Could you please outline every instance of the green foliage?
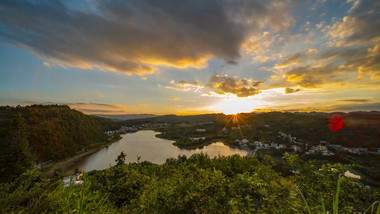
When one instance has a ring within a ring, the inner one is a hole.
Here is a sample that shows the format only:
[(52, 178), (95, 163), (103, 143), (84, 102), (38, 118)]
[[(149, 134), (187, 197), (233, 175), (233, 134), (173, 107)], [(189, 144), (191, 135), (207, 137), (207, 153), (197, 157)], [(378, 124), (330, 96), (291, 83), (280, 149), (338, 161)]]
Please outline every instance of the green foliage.
[(118, 156), (115, 160), (117, 166), (123, 165), (125, 161), (126, 157), (126, 154), (123, 152), (121, 152), (119, 156), (118, 154)]
[(0, 184), (0, 212), (50, 213), (325, 213), (330, 210), (341, 213), (378, 213), (378, 194), (363, 186), (356, 180), (339, 176), (346, 168), (341, 165), (325, 165), (320, 168), (311, 162), (298, 162), (300, 171), (290, 176), (285, 177), (274, 171), (269, 157), (264, 158), (262, 162), (255, 158), (236, 156), (211, 158), (204, 154), (197, 154), (188, 158), (184, 156), (169, 159), (162, 165), (158, 165), (147, 162), (124, 164), (100, 171), (85, 173), (82, 184), (72, 184), (64, 188), (61, 180), (45, 180), (37, 170), (28, 171), (12, 182)]
[(81, 185), (77, 185), (71, 182), (70, 186), (64, 187), (62, 181), (55, 181), (47, 182), (37, 170), (30, 170), (23, 174), (13, 182), (9, 184), (1, 184), (0, 192), (1, 196), (0, 201), (0, 209), (1, 213), (19, 212), (24, 213), (44, 213), (48, 212), (59, 213), (106, 213), (114, 210), (107, 201), (107, 195), (103, 195), (99, 191), (91, 190), (91, 181), (84, 175), (84, 181)]
[[(339, 206), (339, 195), (341, 188), (340, 184), (341, 184), (342, 177), (339, 176), (337, 183), (337, 186), (335, 195), (333, 199), (333, 203), (332, 212), (334, 214), (338, 214)], [(370, 210), (371, 210), (371, 214), (379, 214), (380, 212), (380, 201), (376, 201), (363, 212), (366, 213)], [(298, 189), (297, 189), (306, 207), (308, 214), (312, 214), (312, 212), (310, 207), (301, 191)], [(323, 198), (321, 198), (321, 204), (322, 212), (320, 213), (327, 214), (331, 212), (327, 211), (326, 210), (326, 209)], [(377, 208), (375, 211), (376, 204), (378, 204)]]
[(12, 123), (11, 130), (9, 138), (10, 143), (8, 152), (4, 161), (3, 175), (5, 180), (8, 180), (17, 177), (24, 172), (29, 169), (33, 168), (34, 164), (34, 158), (32, 154), (31, 149), (29, 145), (29, 134), (28, 127), (25, 120), (20, 113), (19, 113)]

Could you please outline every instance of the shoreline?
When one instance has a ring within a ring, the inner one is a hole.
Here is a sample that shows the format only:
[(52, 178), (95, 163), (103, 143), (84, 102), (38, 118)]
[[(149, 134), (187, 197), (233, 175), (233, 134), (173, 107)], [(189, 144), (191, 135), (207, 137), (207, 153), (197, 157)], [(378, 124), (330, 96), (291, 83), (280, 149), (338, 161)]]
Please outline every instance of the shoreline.
[(116, 140), (100, 146), (92, 149), (83, 153), (78, 154), (72, 157), (70, 157), (64, 160), (62, 160), (58, 162), (53, 163), (51, 167), (45, 172), (43, 172), (43, 174), (50, 177), (51, 176), (54, 174), (54, 171), (60, 169), (65, 170), (77, 162), (90, 155), (122, 139), (122, 137), (120, 137), (120, 138)]
[(216, 142), (221, 142), (225, 145), (232, 148), (237, 148), (242, 150), (246, 150), (248, 152), (252, 151), (252, 150), (248, 148), (244, 148), (226, 143), (224, 139), (221, 138), (213, 139), (203, 142), (187, 145), (179, 144), (178, 141), (176, 141), (174, 139), (165, 138), (161, 136), (160, 137), (158, 133), (155, 137), (162, 139), (175, 141), (173, 144), (175, 146), (181, 149), (186, 149), (191, 150), (196, 149), (200, 149), (206, 146)]

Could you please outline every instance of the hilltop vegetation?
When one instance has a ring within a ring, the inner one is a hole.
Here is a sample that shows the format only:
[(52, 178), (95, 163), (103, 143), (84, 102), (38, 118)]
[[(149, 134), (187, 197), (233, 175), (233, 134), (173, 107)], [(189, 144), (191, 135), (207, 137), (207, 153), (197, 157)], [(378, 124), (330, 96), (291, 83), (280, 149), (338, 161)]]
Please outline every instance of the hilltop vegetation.
[[(14, 148), (16, 144), (27, 144), (27, 147), (23, 146), (26, 153), (30, 153), (34, 162), (55, 161), (60, 160), (74, 155), (81, 151), (83, 151), (100, 146), (107, 142), (108, 138), (104, 133), (104, 130), (113, 129), (119, 125), (112, 120), (86, 115), (78, 111), (70, 109), (68, 106), (54, 105), (34, 105), (23, 107), (0, 107), (0, 158), (1, 177), (8, 177), (14, 169), (14, 159), (19, 153)], [(21, 159), (26, 157), (17, 157)]]
[[(158, 165), (147, 162), (123, 164), (118, 160), (118, 165), (102, 171), (93, 171), (85, 174), (83, 184), (64, 187), (62, 182), (59, 178), (47, 181), (36, 171), (29, 171), (10, 184), (2, 185), (0, 191), (0, 212), (12, 212), (40, 213), (44, 212), (63, 213), (82, 213), (86, 212), (95, 213), (306, 213), (308, 208), (314, 213), (322, 213), (324, 208), (330, 212), (334, 209), (333, 201), (337, 188), (337, 180), (346, 169), (341, 164), (320, 166), (314, 162), (301, 162), (297, 156), (287, 155), (285, 159), (287, 163), (288, 174), (281, 174), (273, 170), (273, 160), (267, 156), (261, 159), (236, 156), (211, 158), (203, 154), (197, 154), (188, 158), (184, 156), (168, 159), (164, 165)], [(341, 177), (339, 191), (338, 203), (339, 213), (362, 213), (379, 199), (379, 194), (366, 187), (357, 180), (349, 178)], [(380, 209), (377, 203), (373, 210)], [(301, 193), (305, 198), (307, 205), (302, 199)]]

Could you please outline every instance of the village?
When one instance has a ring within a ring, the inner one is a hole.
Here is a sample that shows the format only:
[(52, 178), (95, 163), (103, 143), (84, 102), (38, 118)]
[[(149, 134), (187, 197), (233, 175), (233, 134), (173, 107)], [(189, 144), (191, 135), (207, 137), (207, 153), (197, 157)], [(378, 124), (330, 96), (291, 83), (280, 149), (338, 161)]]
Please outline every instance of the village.
[[(283, 139), (280, 141), (287, 143), (281, 143), (269, 140), (249, 140), (242, 137), (240, 138), (236, 138), (232, 144), (246, 150), (268, 150), (270, 149), (296, 152), (299, 154), (319, 156), (334, 156), (336, 152), (358, 155), (365, 155), (367, 154), (380, 155), (380, 149), (377, 151), (370, 151), (366, 148), (354, 147), (347, 147), (337, 144), (331, 144), (326, 141), (322, 140), (318, 142), (306, 142), (282, 131), (277, 131), (277, 139)], [(233, 126), (229, 128), (225, 127), (218, 133), (211, 133), (213, 130), (202, 128), (196, 128), (191, 131), (191, 128), (202, 125), (210, 125), (213, 123), (200, 123), (196, 124), (179, 124), (180, 127), (190, 129), (190, 133), (180, 137), (181, 141), (186, 141), (190, 144), (198, 144), (201, 142), (206, 142), (211, 139), (215, 139), (215, 134), (221, 134), (228, 135), (229, 131), (232, 132), (241, 131), (242, 128), (250, 127), (250, 125), (242, 125), (241, 127)], [(120, 129), (104, 132), (109, 136), (110, 136), (116, 133), (120, 134), (131, 133), (141, 130), (162, 130), (162, 128), (172, 129), (168, 123), (144, 123), (139, 125), (125, 126), (121, 126)], [(264, 125), (266, 128), (271, 129), (270, 125)], [(166, 132), (162, 133), (166, 135)]]
[[(361, 155), (371, 154), (376, 155), (380, 155), (380, 149), (376, 152), (368, 151), (368, 148), (353, 147), (349, 148), (341, 145), (335, 144), (330, 144), (326, 141), (312, 142), (306, 142), (301, 139), (294, 137), (289, 134), (280, 131), (277, 133), (279, 138), (284, 140), (288, 143), (279, 143), (272, 141), (256, 141), (258, 140), (251, 141), (245, 138), (239, 139), (235, 139), (234, 141), (239, 147), (243, 149), (266, 150), (270, 149), (281, 150), (293, 151), (299, 153), (299, 154), (321, 156), (333, 156), (337, 152), (342, 152), (350, 154)], [(207, 140), (207, 136), (199, 136), (195, 137), (189, 137), (189, 140), (196, 141)], [(206, 133), (206, 129), (195, 129), (195, 133)], [(222, 130), (222, 133), (228, 134), (228, 130), (225, 126)], [(231, 131), (238, 130), (239, 127), (234, 126), (230, 128)], [(269, 125), (264, 125), (268, 128), (270, 128)]]

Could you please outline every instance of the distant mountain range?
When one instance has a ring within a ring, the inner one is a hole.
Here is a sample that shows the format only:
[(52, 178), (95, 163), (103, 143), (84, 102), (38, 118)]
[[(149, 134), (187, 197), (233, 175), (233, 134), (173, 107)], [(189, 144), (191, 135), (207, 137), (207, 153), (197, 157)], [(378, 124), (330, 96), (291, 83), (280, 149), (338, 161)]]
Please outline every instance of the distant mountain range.
[(149, 114), (130, 114), (114, 115), (96, 114), (94, 114), (94, 116), (103, 117), (103, 118), (107, 118), (115, 120), (125, 120), (138, 119), (151, 118), (156, 117), (159, 115)]

